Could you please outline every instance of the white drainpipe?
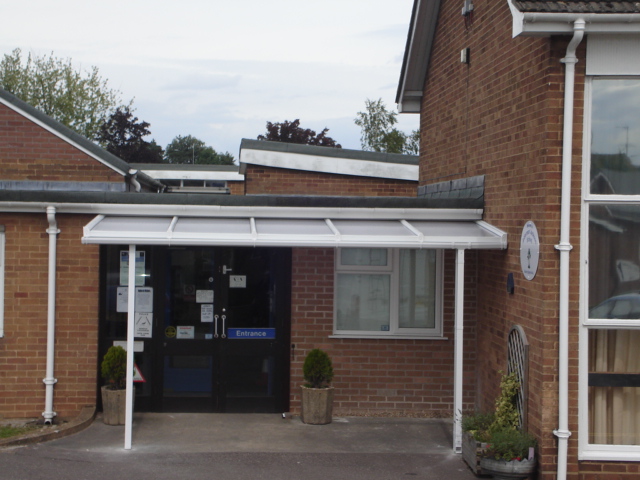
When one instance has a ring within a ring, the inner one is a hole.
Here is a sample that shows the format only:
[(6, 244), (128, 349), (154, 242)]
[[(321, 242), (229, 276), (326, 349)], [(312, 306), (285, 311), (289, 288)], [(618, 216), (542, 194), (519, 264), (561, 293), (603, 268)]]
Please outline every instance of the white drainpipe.
[(575, 65), (578, 60), (575, 54), (584, 34), (585, 22), (582, 18), (574, 21), (574, 35), (567, 48), (566, 55), (561, 61), (565, 64), (565, 83), (562, 172), (560, 243), (554, 247), (560, 252), (559, 315), (558, 380), (559, 384), (558, 397), (559, 410), (558, 427), (554, 432), (558, 440), (557, 480), (566, 480), (568, 440), (572, 433), (568, 429), (568, 411), (569, 407), (568, 396), (568, 363), (569, 346), (568, 342), (569, 322), (569, 255), (572, 248), (570, 241), (570, 220), (573, 122), (575, 71)]
[(53, 401), (54, 385), (58, 382), (54, 375), (55, 343), (55, 320), (56, 280), (56, 253), (57, 235), (61, 232), (57, 227), (55, 215), (56, 211), (55, 207), (49, 206), (46, 210), (49, 227), (46, 231), (49, 235), (49, 253), (48, 276), (48, 295), (47, 340), (46, 375), (43, 381), (46, 385), (45, 404), (45, 410), (42, 414), (44, 418), (45, 424), (51, 424), (56, 414), (53, 410)]

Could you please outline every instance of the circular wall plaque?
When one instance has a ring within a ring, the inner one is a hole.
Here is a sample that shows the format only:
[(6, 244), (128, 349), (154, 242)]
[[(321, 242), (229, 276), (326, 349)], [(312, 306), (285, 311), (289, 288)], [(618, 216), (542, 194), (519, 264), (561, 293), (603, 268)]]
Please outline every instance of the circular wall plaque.
[(524, 275), (527, 280), (532, 280), (535, 276), (537, 271), (539, 260), (540, 245), (538, 233), (535, 225), (532, 221), (528, 221), (525, 225), (522, 232), (520, 247), (520, 255), (521, 267)]

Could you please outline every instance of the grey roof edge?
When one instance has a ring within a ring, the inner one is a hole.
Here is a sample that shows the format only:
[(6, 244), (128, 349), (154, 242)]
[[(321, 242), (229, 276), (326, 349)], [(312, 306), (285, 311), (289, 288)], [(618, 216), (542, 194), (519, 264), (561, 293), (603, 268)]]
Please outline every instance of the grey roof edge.
[(466, 199), (470, 201), (476, 201), (484, 204), (484, 197), (485, 175), (478, 175), (478, 176), (459, 178), (461, 179), (448, 180), (430, 184), (418, 186), (418, 197), (433, 200), (440, 199), (438, 200)]
[[(54, 131), (61, 137), (70, 143), (78, 145), (85, 150), (112, 169), (123, 176), (128, 177), (132, 168), (129, 163), (112, 154), (66, 126), (50, 117), (38, 109), (32, 106), (6, 90), (0, 88), (0, 98), (17, 110), (36, 119), (50, 129)], [(150, 186), (155, 187), (163, 187), (161, 183), (141, 172), (138, 172), (138, 179)]]
[(239, 172), (239, 165), (235, 164), (231, 165), (201, 164), (181, 164), (159, 163), (130, 163), (131, 167), (136, 169), (150, 171), (156, 170), (177, 171), (196, 171), (219, 172)]
[(336, 196), (289, 196), (267, 195), (243, 195), (156, 193), (114, 192), (80, 192), (0, 190), (0, 211), (3, 211), (3, 204), (14, 206), (33, 204), (78, 204), (167, 205), (227, 206), (335, 208), (366, 208), (387, 209), (392, 208), (413, 209), (417, 208), (450, 209), (483, 209), (483, 202), (475, 198), (428, 198), (406, 197), (358, 197)]
[(352, 149), (336, 148), (321, 146), (307, 145), (281, 142), (247, 139), (242, 139), (240, 149), (240, 153), (239, 162), (243, 164), (241, 154), (243, 149), (249, 149), (317, 156), (378, 162), (398, 164), (419, 165), (419, 156), (412, 155), (372, 152)]
[(420, 113), (420, 103), (430, 62), (431, 50), (435, 36), (436, 28), (438, 21), (441, 0), (414, 0), (402, 65), (396, 95), (396, 102), (398, 106), (398, 111), (402, 113)]
[(539, 0), (513, 0), (514, 6), (522, 12), (559, 13), (618, 14), (635, 14), (640, 13), (640, 4), (636, 1), (617, 1), (613, 2), (597, 0), (567, 0), (561, 1)]

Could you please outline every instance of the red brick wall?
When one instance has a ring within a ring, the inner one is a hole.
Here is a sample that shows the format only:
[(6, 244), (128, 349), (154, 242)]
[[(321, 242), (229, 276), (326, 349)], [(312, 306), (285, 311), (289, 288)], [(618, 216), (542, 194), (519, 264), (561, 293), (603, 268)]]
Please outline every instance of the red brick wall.
[(244, 195), (245, 193), (245, 182), (243, 181), (228, 181), (227, 184), (228, 189), (229, 188), (231, 196), (232, 195)]
[(301, 195), (368, 196), (416, 196), (417, 182), (410, 181), (321, 173), (251, 165), (247, 165), (245, 176), (245, 182), (246, 194)]
[[(0, 417), (40, 417), (44, 410), (46, 365), (49, 236), (46, 232), (48, 224), (44, 206), (41, 213), (0, 213), (0, 223), (6, 230), (5, 303), (5, 337), (0, 340)], [(54, 409), (60, 417), (74, 416), (84, 405), (96, 405), (99, 260), (98, 246), (81, 246), (82, 228), (93, 216), (57, 214), (57, 220), (61, 232), (57, 237), (56, 351), (54, 376), (58, 381), (54, 387)], [(0, 180), (84, 181), (123, 182), (122, 176), (4, 105), (0, 105)]]
[[(540, 439), (541, 479), (555, 478), (557, 443), (551, 431), (557, 427), (558, 301), (559, 254), (553, 246), (559, 242), (560, 197), (564, 66), (558, 61), (564, 56), (569, 38), (511, 38), (511, 17), (507, 3), (500, 0), (491, 0), (476, 6), (472, 23), (466, 27), (457, 1), (444, 0), (422, 106), (420, 184), (430, 184), (442, 178), (459, 178), (485, 174), (485, 220), (506, 231), (509, 236), (509, 250), (496, 252), (479, 252), (478, 260), (477, 404), (483, 410), (491, 409), (498, 391), (499, 371), (506, 368), (507, 335), (512, 324), (522, 325), (530, 341), (528, 417), (529, 430)], [(571, 255), (570, 409), (569, 473), (577, 476), (577, 403), (578, 305), (581, 155), (584, 51), (583, 46), (578, 53), (575, 121), (573, 159), (571, 241), (573, 248)], [(523, 226), (529, 220), (535, 221), (541, 240), (539, 271), (533, 281), (527, 281), (520, 270), (519, 243)], [(507, 295), (505, 286), (508, 272), (515, 274), (515, 294)], [(466, 65), (459, 63), (459, 51), (469, 47), (471, 63)]]
[[(292, 330), (291, 343), (296, 346), (291, 368), (291, 411), (300, 412), (300, 386), (303, 382), (302, 364), (308, 351), (316, 347), (326, 350), (332, 358), (335, 375), (333, 383), (335, 389), (334, 412), (339, 415), (356, 414), (377, 414), (451, 417), (453, 412), (453, 315), (453, 252), (447, 252), (445, 263), (448, 267), (445, 282), (444, 335), (447, 339), (437, 340), (352, 339), (328, 338), (333, 334), (334, 280), (334, 249), (320, 249), (294, 248), (292, 275)], [(474, 349), (476, 333), (475, 322), (471, 319), (466, 323), (465, 340), (464, 410), (473, 408), (472, 385), (473, 381)], [(467, 282), (467, 294), (474, 298), (475, 283)], [(468, 270), (474, 271), (474, 254), (468, 258)]]
[(51, 133), (0, 103), (0, 180), (36, 180), (59, 181), (96, 181), (123, 182), (122, 176), (74, 147), (63, 141)]
[[(38, 214), (0, 214), (0, 225), (5, 225), (6, 251), (5, 280), (5, 337), (0, 340), (0, 418), (40, 417), (45, 408), (45, 386), (42, 381), (46, 375), (49, 236), (46, 232), (48, 224), (45, 212)], [(59, 233), (57, 240), (56, 350), (54, 376), (58, 381), (54, 388), (54, 409), (60, 418), (75, 416), (84, 405), (95, 405), (97, 377), (98, 290), (99, 256), (98, 246), (81, 246), (82, 227), (91, 220), (92, 216), (68, 215), (57, 215)]]

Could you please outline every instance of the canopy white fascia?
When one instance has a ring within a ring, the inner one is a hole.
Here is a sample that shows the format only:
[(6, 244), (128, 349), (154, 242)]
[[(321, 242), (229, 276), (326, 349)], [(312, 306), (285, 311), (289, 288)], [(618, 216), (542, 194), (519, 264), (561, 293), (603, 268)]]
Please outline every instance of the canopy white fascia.
[(99, 215), (84, 227), (83, 244), (119, 244), (185, 246), (191, 245), (208, 246), (260, 246), (283, 247), (287, 246), (324, 247), (417, 248), (472, 249), (506, 249), (506, 233), (480, 220), (407, 220), (403, 218), (371, 218), (359, 219), (335, 218), (211, 216), (189, 216)]

